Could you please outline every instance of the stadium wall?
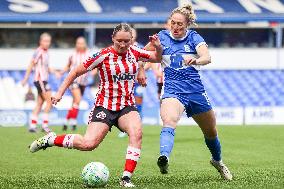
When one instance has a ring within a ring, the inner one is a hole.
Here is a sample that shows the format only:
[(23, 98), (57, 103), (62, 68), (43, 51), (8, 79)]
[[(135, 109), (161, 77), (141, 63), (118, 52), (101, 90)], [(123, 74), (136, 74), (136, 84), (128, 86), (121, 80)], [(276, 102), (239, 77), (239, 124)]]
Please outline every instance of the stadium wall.
[[(237, 107), (233, 108), (229, 107), (215, 107), (214, 109), (216, 116), (217, 121), (217, 125), (225, 125), (229, 126), (242, 125), (284, 125), (284, 107)], [(29, 122), (31, 114), (31, 110), (0, 110), (0, 126), (6, 127), (10, 127), (27, 126)], [(55, 125), (57, 126), (65, 124), (65, 116), (68, 110), (52, 110), (49, 115), (50, 125)], [(148, 125), (158, 125), (163, 123), (159, 120), (159, 116), (157, 113), (152, 116), (144, 116), (143, 120), (143, 124)], [(87, 125), (90, 110), (84, 110), (79, 112), (78, 121), (78, 125)], [(191, 118), (189, 120), (184, 114), (179, 122), (179, 125), (197, 125)], [(41, 123), (41, 114), (39, 117), (39, 123)], [(149, 109), (145, 110), (149, 112)]]

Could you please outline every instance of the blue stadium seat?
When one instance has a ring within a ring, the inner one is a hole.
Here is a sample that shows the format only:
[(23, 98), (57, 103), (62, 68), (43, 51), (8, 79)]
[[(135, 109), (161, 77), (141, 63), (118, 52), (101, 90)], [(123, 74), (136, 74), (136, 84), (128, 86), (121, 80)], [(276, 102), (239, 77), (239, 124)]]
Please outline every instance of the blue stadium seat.
[(202, 70), (202, 79), (204, 83), (209, 97), (211, 101), (214, 106), (284, 106), (284, 99), (279, 99), (279, 96), (284, 95), (284, 72), (277, 70)]
[(9, 75), (14, 78), (14, 79), (16, 83), (21, 81), (23, 78), (24, 77), (22, 73), (20, 72), (22, 71), (16, 71), (18, 70), (14, 71), (9, 71)]

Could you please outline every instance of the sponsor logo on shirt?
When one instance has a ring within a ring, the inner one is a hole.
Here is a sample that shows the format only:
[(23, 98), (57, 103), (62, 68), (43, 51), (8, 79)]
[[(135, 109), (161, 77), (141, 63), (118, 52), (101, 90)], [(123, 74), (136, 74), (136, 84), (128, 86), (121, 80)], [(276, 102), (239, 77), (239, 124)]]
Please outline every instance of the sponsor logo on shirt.
[(135, 74), (123, 73), (125, 74), (113, 75), (113, 78), (114, 82), (128, 80), (134, 80), (135, 78)]

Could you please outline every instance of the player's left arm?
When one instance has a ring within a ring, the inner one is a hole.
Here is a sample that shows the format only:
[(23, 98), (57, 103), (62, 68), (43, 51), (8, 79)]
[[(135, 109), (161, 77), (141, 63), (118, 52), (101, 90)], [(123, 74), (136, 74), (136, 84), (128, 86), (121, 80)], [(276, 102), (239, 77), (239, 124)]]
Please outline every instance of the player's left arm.
[(203, 44), (199, 46), (196, 50), (199, 57), (200, 58), (195, 58), (189, 55), (183, 55), (183, 59), (184, 59), (186, 65), (206, 65), (210, 63), (211, 63), (211, 58), (208, 48), (206, 44)]
[(206, 44), (204, 44), (200, 46), (197, 49), (197, 53), (199, 56), (200, 57), (196, 59), (195, 64), (198, 65), (205, 65), (211, 63), (211, 58), (208, 47)]
[[(146, 51), (143, 53), (144, 52), (140, 52), (140, 59), (141, 57), (143, 61), (151, 62), (154, 63), (161, 62), (162, 58), (162, 54), (163, 50), (161, 43), (157, 34), (149, 36), (150, 43), (144, 47), (143, 51)], [(137, 78), (139, 84), (143, 86), (145, 86), (147, 85), (146, 80), (146, 76), (144, 68), (145, 64), (146, 63), (139, 63), (139, 68)]]
[(147, 79), (145, 71), (144, 66), (145, 63), (140, 61), (138, 62), (139, 66), (137, 77), (137, 80), (140, 85), (144, 87), (148, 86), (147, 85), (146, 79), (147, 81)]
[(66, 72), (70, 70), (72, 63), (72, 57), (71, 55), (68, 59), (68, 61), (64, 68), (62, 68), (64, 69), (59, 71), (59, 72), (61, 76)]
[(160, 62), (162, 61), (162, 57), (163, 49), (161, 43), (157, 34), (156, 34), (154, 35), (153, 35), (149, 37), (150, 41), (150, 42), (155, 49), (155, 51), (150, 51), (150, 56), (148, 61), (154, 63)]

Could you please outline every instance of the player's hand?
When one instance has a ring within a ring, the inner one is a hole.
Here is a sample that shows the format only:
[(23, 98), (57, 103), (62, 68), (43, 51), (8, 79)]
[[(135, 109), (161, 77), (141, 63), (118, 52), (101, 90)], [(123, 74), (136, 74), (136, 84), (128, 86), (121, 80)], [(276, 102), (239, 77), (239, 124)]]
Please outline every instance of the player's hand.
[(145, 71), (144, 69), (139, 69), (138, 73), (137, 78), (138, 83), (142, 86), (145, 87), (147, 86), (147, 81), (145, 80), (147, 80), (146, 76)]
[(21, 81), (21, 85), (24, 86), (26, 85), (27, 81), (28, 80), (24, 79)]
[(59, 79), (62, 77), (63, 73), (60, 71), (55, 71), (55, 73), (54, 73), (56, 78)]
[(189, 56), (183, 56), (183, 58), (186, 66), (187, 65), (195, 65), (196, 63), (196, 58)]
[(62, 96), (60, 94), (56, 93), (55, 96), (51, 97), (51, 101), (53, 105), (55, 105), (61, 100)]
[(149, 39), (152, 45), (156, 48), (161, 48), (161, 43), (157, 34), (153, 34), (155, 35), (149, 36)]

